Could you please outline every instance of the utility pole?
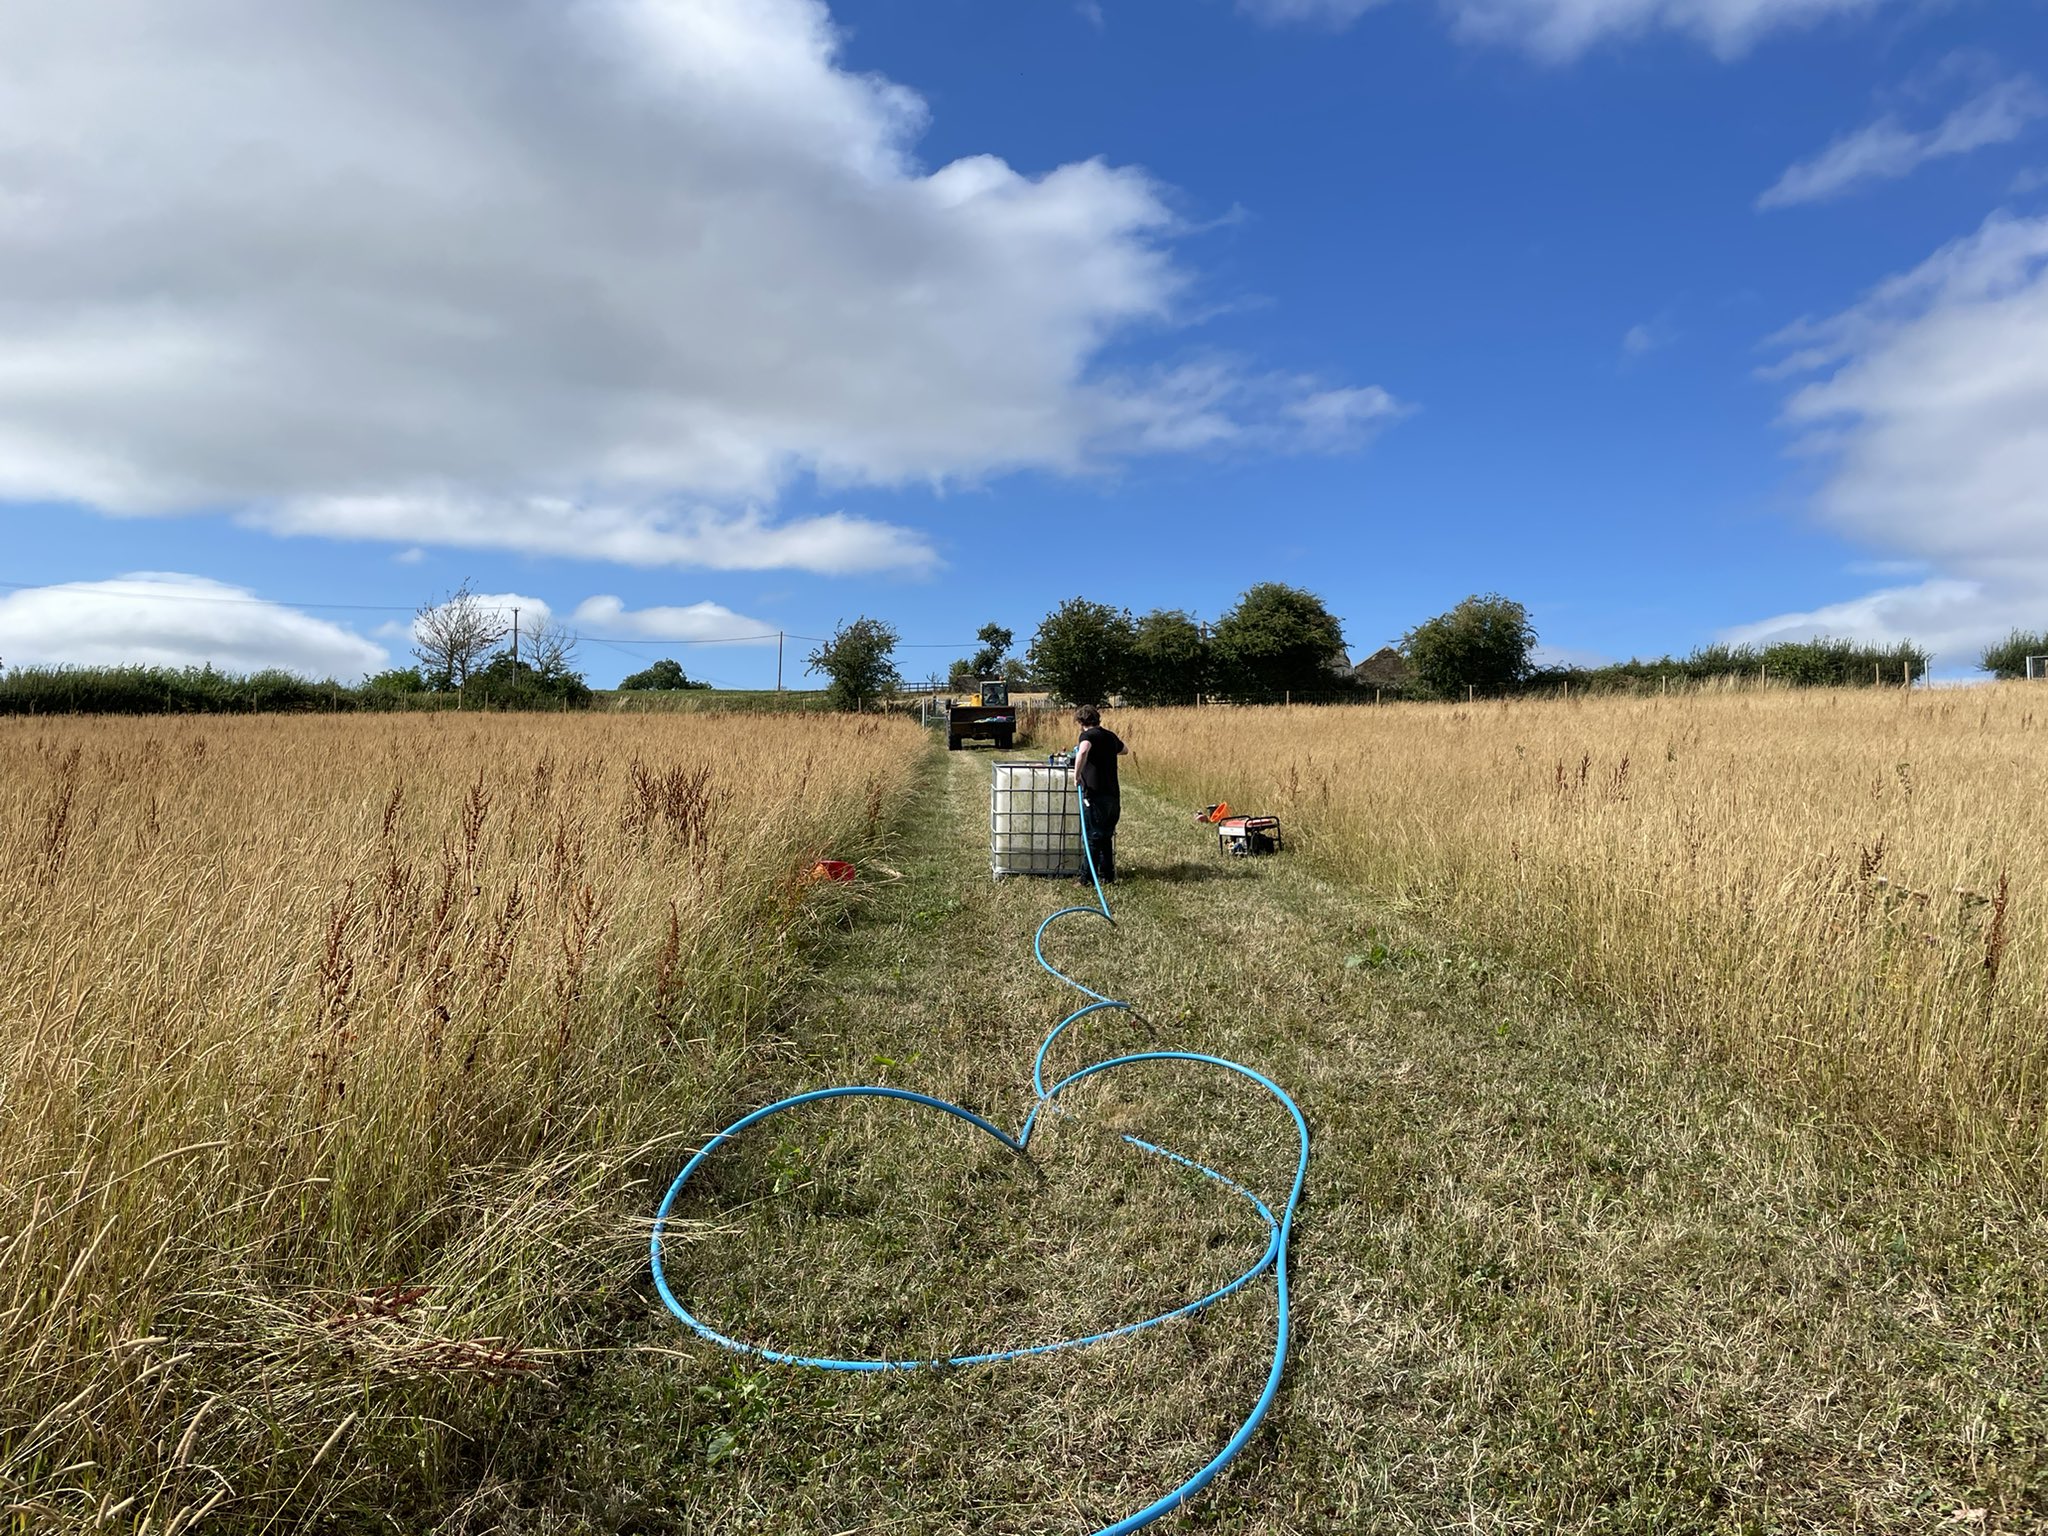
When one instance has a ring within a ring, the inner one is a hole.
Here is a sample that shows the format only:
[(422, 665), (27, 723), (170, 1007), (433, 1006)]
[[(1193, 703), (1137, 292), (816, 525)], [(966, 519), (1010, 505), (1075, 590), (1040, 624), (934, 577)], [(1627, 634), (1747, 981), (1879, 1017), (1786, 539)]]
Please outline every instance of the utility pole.
[(512, 632), (512, 651), (513, 673), (516, 678), (519, 659), (520, 628), (519, 624), (521, 609), (515, 606), (512, 610), (513, 619)]
[(776, 682), (776, 690), (779, 694), (783, 689), (783, 658), (784, 632), (778, 631), (778, 644)]

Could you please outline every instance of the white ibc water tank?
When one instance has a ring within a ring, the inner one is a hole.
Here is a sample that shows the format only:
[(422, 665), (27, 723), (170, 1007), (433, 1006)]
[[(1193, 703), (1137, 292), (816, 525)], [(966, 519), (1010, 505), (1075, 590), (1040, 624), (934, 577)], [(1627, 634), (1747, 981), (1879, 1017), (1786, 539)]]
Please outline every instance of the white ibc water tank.
[(999, 762), (993, 765), (991, 799), (991, 856), (994, 875), (1078, 876), (1085, 873), (1085, 855), (1082, 847), (1080, 815), (1071, 769), (1046, 762)]

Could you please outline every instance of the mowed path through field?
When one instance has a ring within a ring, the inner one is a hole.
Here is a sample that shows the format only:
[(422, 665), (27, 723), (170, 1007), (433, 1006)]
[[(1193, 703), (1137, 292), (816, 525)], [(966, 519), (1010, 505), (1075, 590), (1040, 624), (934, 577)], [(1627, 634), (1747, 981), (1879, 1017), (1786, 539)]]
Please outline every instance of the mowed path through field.
[[(1402, 928), (1363, 894), (1331, 887), (1299, 856), (1228, 862), (1184, 809), (1127, 789), (1114, 928), (1076, 919), (1048, 941), (1055, 962), (1136, 1006), (1086, 1022), (1063, 1064), (1154, 1047), (1210, 1052), (1255, 1066), (1295, 1093), (1317, 1138), (1295, 1246), (1297, 1327), (1282, 1398), (1251, 1448), (1172, 1528), (1236, 1532), (1485, 1531), (2030, 1530), (2048, 1507), (2047, 1229), (2020, 1201), (1803, 1124), (1709, 1064), (1610, 1026), (1497, 962)], [(1127, 1149), (1112, 1133), (1130, 1130), (1205, 1159), (1278, 1201), (1290, 1163), (1287, 1125), (1259, 1096), (1191, 1068), (1162, 1066), (1077, 1094), (1034, 1146), (1035, 1169), (941, 1117), (856, 1103), (798, 1112), (724, 1154), (688, 1213), (707, 1221), (670, 1249), (674, 1283), (728, 1332), (814, 1353), (923, 1355), (1027, 1343), (1111, 1325), (1197, 1294), (1257, 1255), (1261, 1231), (1232, 1198)], [(1185, 1323), (1051, 1360), (886, 1379), (748, 1366), (641, 1312), (625, 1352), (600, 1360), (544, 1434), (539, 1460), (509, 1454), (465, 1525), (506, 1529), (700, 1532), (1088, 1532), (1150, 1501), (1203, 1463), (1255, 1400), (1272, 1345), (1268, 1282)], [(1029, 1108), (1032, 1052), (1075, 999), (1031, 963), (1031, 929), (1075, 888), (988, 876), (987, 754), (936, 754), (912, 808), (894, 881), (874, 870), (759, 1082), (756, 1102), (838, 1082), (884, 1082), (952, 1098), (1014, 1128)]]

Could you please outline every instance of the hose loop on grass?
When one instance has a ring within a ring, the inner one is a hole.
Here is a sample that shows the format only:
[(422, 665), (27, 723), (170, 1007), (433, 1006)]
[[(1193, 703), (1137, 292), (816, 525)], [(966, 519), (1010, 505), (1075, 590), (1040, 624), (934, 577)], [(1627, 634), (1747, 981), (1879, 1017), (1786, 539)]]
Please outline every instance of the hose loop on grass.
[[(1064, 918), (1087, 915), (1115, 923), (1086, 839), (1086, 804), (1076, 789), (1081, 805), (1083, 843), (1096, 903), (1059, 909), (1041, 922), (1033, 938), (1033, 954), (1043, 969), (1090, 1000), (1061, 1020), (1041, 1041), (1032, 1067), (1033, 1107), (1015, 1136), (974, 1112), (945, 1100), (899, 1088), (873, 1085), (831, 1087), (784, 1098), (748, 1114), (716, 1134), (683, 1166), (658, 1206), (650, 1241), (653, 1278), (664, 1304), (685, 1326), (723, 1349), (777, 1363), (844, 1372), (931, 1370), (1000, 1363), (1103, 1343), (1191, 1315), (1243, 1289), (1270, 1270), (1275, 1278), (1276, 1322), (1272, 1360), (1262, 1392), (1234, 1434), (1200, 1470), (1163, 1497), (1099, 1530), (1095, 1536), (1127, 1536), (1181, 1506), (1208, 1486), (1248, 1444), (1276, 1398), (1288, 1357), (1290, 1318), (1288, 1257), (1293, 1223), (1304, 1189), (1310, 1146), (1309, 1126), (1294, 1100), (1269, 1078), (1242, 1063), (1190, 1051), (1158, 1050), (1121, 1055), (1089, 1063), (1046, 1086), (1044, 1065), (1053, 1046), (1072, 1025), (1097, 1011), (1130, 1007), (1067, 976), (1045, 959), (1042, 942), (1051, 925)], [(789, 1109), (834, 1098), (865, 1097), (896, 1100), (956, 1117), (1016, 1152), (1025, 1153), (1042, 1110), (1056, 1109), (1059, 1095), (1076, 1084), (1123, 1067), (1161, 1061), (1194, 1063), (1231, 1073), (1265, 1090), (1287, 1111), (1298, 1135), (1299, 1151), (1290, 1190), (1277, 1218), (1260, 1196), (1228, 1176), (1172, 1150), (1127, 1134), (1120, 1138), (1130, 1146), (1206, 1177), (1248, 1202), (1267, 1228), (1268, 1241), (1257, 1262), (1229, 1282), (1182, 1306), (1104, 1332), (1016, 1348), (936, 1359), (844, 1358), (801, 1356), (732, 1339), (695, 1317), (672, 1293), (663, 1267), (663, 1232), (688, 1181), (716, 1150), (751, 1127)]]

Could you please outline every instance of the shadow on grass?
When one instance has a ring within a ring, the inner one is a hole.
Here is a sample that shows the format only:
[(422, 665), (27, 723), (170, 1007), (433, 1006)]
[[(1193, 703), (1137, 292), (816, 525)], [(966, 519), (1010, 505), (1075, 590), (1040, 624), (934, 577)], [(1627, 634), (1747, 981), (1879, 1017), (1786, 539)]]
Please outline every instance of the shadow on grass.
[(1134, 866), (1120, 874), (1120, 880), (1145, 879), (1179, 884), (1250, 878), (1254, 873), (1249, 860), (1218, 858), (1207, 861), (1185, 861), (1156, 867)]

